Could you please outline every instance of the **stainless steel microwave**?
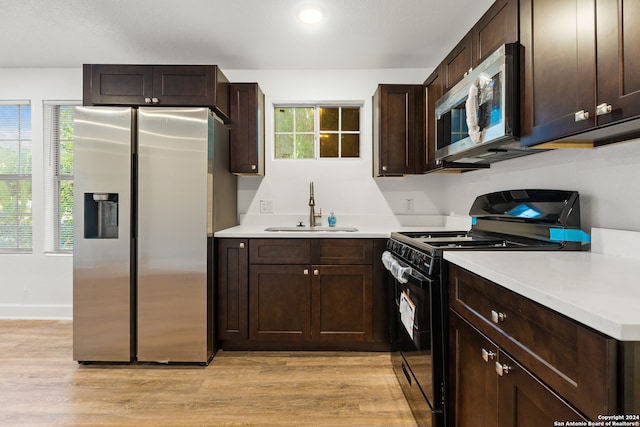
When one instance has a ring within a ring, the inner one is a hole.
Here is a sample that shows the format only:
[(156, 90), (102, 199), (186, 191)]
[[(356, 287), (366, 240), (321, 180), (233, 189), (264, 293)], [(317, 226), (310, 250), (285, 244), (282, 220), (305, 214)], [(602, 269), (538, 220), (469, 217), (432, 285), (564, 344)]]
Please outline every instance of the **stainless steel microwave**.
[(526, 148), (522, 148), (518, 140), (519, 134), (519, 108), (520, 100), (519, 53), (520, 45), (515, 43), (501, 46), (477, 67), (466, 73), (465, 77), (436, 102), (436, 161), (444, 160), (465, 163), (489, 163), (531, 153)]

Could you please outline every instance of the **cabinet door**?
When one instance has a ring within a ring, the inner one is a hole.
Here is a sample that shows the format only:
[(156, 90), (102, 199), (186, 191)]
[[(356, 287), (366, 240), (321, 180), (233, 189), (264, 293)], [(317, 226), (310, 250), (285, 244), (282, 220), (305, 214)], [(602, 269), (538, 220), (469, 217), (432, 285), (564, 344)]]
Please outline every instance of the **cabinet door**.
[(248, 240), (240, 239), (219, 239), (217, 245), (218, 311), (218, 335), (221, 340), (244, 340), (248, 339), (248, 295), (249, 283), (248, 250)]
[[(593, 0), (522, 0), (520, 4), (520, 40), (524, 50), (524, 83), (522, 103), (521, 141), (525, 146), (533, 145), (589, 129), (595, 126), (595, 89), (596, 85), (595, 64), (595, 10)], [(579, 113), (588, 113), (588, 117)]]
[(230, 87), (230, 118), (231, 122), (230, 139), (230, 169), (232, 173), (243, 175), (264, 175), (264, 95), (256, 83), (232, 83)]
[(518, 41), (518, 0), (497, 0), (476, 24), (472, 30), (473, 44), (473, 67), (477, 66), (500, 46), (509, 43), (513, 43)]
[(603, 114), (598, 116), (598, 124), (604, 124), (635, 116), (640, 115), (640, 55), (638, 55), (638, 45), (640, 41), (640, 3), (636, 0), (596, 0), (596, 6), (597, 47), (598, 87), (597, 105), (603, 104), (611, 106), (611, 112)]
[(447, 56), (442, 63), (442, 68), (444, 89), (444, 93), (451, 88), (462, 79), (472, 66), (472, 40), (471, 33), (468, 33)]
[(162, 106), (208, 106), (216, 109), (224, 115), (228, 117), (228, 83), (216, 66), (182, 65), (173, 66), (153, 66), (153, 97), (159, 101), (153, 103)]
[(148, 66), (136, 65), (84, 64), (83, 69), (83, 105), (144, 105), (146, 98), (152, 99), (153, 85), (153, 68)]
[(250, 318), (250, 339), (266, 341), (308, 341), (311, 337), (311, 283), (308, 265), (250, 265), (250, 292), (249, 296)]
[(373, 241), (366, 239), (312, 239), (313, 263), (317, 264), (334, 265), (357, 265), (364, 264), (369, 265), (373, 264)]
[(440, 66), (436, 68), (425, 82), (426, 90), (426, 160), (427, 164), (435, 162), (436, 140), (436, 123), (435, 104), (444, 94), (441, 68)]
[(501, 352), (495, 370), (502, 372), (499, 381), (498, 404), (498, 427), (528, 427), (553, 426), (555, 421), (588, 421), (584, 417), (507, 355)]
[(312, 290), (312, 335), (314, 340), (321, 341), (371, 341), (373, 336), (373, 325), (372, 314), (373, 302), (372, 295), (373, 287), (372, 266), (321, 266), (315, 265), (311, 267), (313, 271)]
[(493, 343), (454, 312), (450, 310), (450, 345), (449, 368), (449, 425), (460, 427), (495, 427), (497, 423), (497, 407), (498, 377), (495, 371), (495, 365), (498, 349)]
[(374, 96), (374, 176), (422, 173), (426, 170), (424, 122), (425, 102), (424, 89), (422, 85), (380, 85)]
[(250, 249), (250, 264), (311, 264), (311, 245), (309, 239), (252, 239)]

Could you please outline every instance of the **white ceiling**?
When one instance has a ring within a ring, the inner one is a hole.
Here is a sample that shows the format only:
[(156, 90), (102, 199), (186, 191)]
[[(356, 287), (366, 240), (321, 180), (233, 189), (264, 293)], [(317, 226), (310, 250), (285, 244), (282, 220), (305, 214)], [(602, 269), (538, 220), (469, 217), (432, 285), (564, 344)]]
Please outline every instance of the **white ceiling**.
[[(217, 64), (223, 69), (329, 69), (428, 68), (437, 65), (488, 8), (494, 0), (0, 0), (0, 67), (79, 67), (82, 63)], [(298, 10), (306, 4), (318, 5), (326, 16), (321, 23), (311, 27), (300, 23), (296, 17)]]

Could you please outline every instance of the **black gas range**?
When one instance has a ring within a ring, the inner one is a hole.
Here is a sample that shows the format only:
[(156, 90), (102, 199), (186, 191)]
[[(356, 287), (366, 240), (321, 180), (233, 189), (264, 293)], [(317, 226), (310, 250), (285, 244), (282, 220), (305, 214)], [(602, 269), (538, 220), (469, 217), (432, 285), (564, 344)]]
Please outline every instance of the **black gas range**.
[(461, 231), (392, 232), (382, 259), (385, 266), (389, 271), (391, 327), (392, 344), (394, 348), (392, 359), (396, 374), (419, 425), (433, 427), (446, 426), (448, 324), (447, 319), (447, 285), (446, 270), (443, 266), (443, 252), (451, 250), (542, 250), (546, 251), (567, 250), (588, 250), (590, 246), (589, 236), (581, 230), (579, 193), (575, 191), (532, 189), (494, 192), (477, 197), (469, 211), (472, 221), (472, 229)]

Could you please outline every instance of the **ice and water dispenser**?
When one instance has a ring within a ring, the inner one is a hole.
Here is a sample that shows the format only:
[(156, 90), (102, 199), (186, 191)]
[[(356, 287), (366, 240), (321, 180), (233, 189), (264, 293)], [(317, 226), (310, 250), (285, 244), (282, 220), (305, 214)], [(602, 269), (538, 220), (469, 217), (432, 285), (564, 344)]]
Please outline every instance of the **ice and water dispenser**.
[(118, 239), (118, 193), (84, 193), (84, 237), (87, 239)]

